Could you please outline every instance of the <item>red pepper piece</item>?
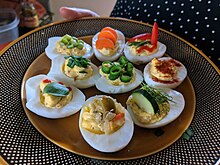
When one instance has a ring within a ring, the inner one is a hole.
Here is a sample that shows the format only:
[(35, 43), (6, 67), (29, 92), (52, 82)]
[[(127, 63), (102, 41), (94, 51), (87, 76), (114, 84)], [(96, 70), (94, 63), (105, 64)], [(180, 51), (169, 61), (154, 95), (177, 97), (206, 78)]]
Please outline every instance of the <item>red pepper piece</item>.
[(44, 83), (50, 83), (52, 81), (48, 79), (44, 79), (43, 82)]
[(152, 31), (151, 42), (152, 45), (156, 45), (158, 40), (158, 25), (155, 21), (154, 23)]
[(139, 47), (137, 50), (138, 53), (140, 53), (144, 50), (146, 50), (150, 52), (153, 52), (157, 47), (157, 45), (155, 44), (151, 47), (147, 46), (147, 45)]
[(124, 113), (120, 113), (116, 114), (117, 115), (113, 118), (114, 122), (115, 120), (119, 120), (124, 117)]
[(151, 33), (143, 33), (145, 34), (140, 34), (135, 36), (127, 41), (130, 42), (135, 42), (136, 39), (143, 41), (150, 39), (149, 40), (151, 39)]
[(70, 87), (66, 87), (70, 90), (68, 91), (72, 91), (72, 88)]
[(64, 83), (62, 82), (58, 82), (59, 84), (64, 85)]

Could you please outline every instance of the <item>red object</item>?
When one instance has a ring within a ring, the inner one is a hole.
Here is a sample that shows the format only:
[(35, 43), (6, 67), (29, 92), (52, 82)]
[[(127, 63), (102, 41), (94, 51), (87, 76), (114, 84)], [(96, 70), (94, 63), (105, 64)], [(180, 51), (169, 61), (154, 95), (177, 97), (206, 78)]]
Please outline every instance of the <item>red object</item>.
[(135, 42), (136, 39), (144, 41), (147, 40), (151, 39), (151, 33), (145, 33), (137, 35), (132, 38), (127, 41), (129, 42)]
[[(171, 74), (172, 74), (172, 75), (176, 73), (174, 72), (173, 71), (173, 66), (178, 67), (182, 67), (181, 63), (180, 63), (177, 61), (173, 59), (171, 59), (167, 61), (161, 61), (159, 65), (155, 67), (158, 68), (156, 69), (163, 73), (166, 74), (166, 73)], [(174, 79), (171, 81), (160, 80), (157, 78), (153, 76), (153, 78), (152, 76), (153, 81), (162, 83), (167, 84), (175, 83), (179, 81), (178, 79)]]
[(156, 66), (157, 69), (161, 72), (165, 74), (167, 73), (170, 74), (174, 74), (173, 69), (172, 70), (173, 66), (177, 67), (181, 67), (182, 65), (178, 62), (175, 60), (172, 59), (168, 60), (167, 61), (165, 60), (160, 62), (160, 65)]
[(151, 42), (152, 45), (156, 45), (158, 40), (158, 25), (155, 21), (154, 23), (152, 31)]
[(48, 79), (44, 79), (43, 82), (44, 83), (50, 83), (52, 81)]
[(59, 84), (64, 85), (64, 83), (62, 82), (58, 82)]
[(66, 87), (70, 90), (68, 91), (72, 91), (72, 88), (70, 87)]
[(157, 47), (157, 45), (155, 44), (151, 47), (150, 47), (146, 45), (147, 46), (142, 46), (138, 47), (137, 52), (140, 53), (144, 50), (146, 50), (150, 52), (153, 52)]
[(116, 115), (113, 120), (119, 120), (124, 117), (124, 113), (120, 113), (116, 114)]

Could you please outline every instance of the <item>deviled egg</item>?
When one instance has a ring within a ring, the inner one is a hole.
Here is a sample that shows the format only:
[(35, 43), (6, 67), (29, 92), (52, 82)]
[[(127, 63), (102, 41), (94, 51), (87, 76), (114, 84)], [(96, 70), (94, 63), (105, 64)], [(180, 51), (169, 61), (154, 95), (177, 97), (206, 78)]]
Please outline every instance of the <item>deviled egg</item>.
[(155, 22), (152, 31), (152, 33), (146, 33), (135, 36), (129, 40), (127, 42), (124, 49), (124, 53), (128, 60), (135, 64), (142, 64), (146, 63), (150, 61), (154, 58), (158, 58), (162, 56), (163, 56), (166, 51), (166, 45), (165, 45), (158, 41), (158, 26)]
[(134, 67), (132, 63), (128, 62), (127, 58), (123, 56), (121, 56), (119, 60), (116, 62), (107, 61), (103, 62), (99, 70), (100, 75), (102, 76), (97, 80), (95, 84), (97, 89), (103, 92), (113, 94), (124, 93), (134, 89), (140, 85), (142, 83), (143, 79), (142, 72)]
[(127, 101), (127, 109), (129, 112), (135, 124), (141, 127), (148, 128), (156, 128), (161, 127), (168, 124), (173, 121), (181, 114), (183, 110), (185, 105), (185, 101), (183, 95), (180, 93), (174, 90), (166, 88), (161, 89), (157, 89), (149, 86), (145, 84), (143, 87), (138, 90), (134, 91), (129, 97)]
[(59, 56), (53, 59), (52, 60), (52, 64), (50, 70), (48, 74), (49, 76), (53, 77), (59, 81), (63, 81), (71, 85), (71, 84), (78, 88), (88, 88), (95, 85), (95, 80), (96, 82), (99, 77), (100, 79), (99, 71), (98, 67), (92, 63), (91, 64), (90, 60), (82, 57), (74, 56), (68, 56), (62, 57), (64, 56)]
[(73, 36), (67, 34), (62, 37), (52, 37), (48, 39), (48, 45), (45, 50), (46, 55), (51, 59), (52, 59), (58, 56), (67, 55), (81, 56), (87, 58), (91, 58), (93, 54), (93, 51), (91, 46), (82, 40), (79, 39)]
[(180, 62), (176, 60), (169, 57), (163, 57), (161, 58), (155, 58), (149, 63), (145, 66), (144, 71), (144, 79), (147, 84), (154, 87), (161, 88), (175, 88), (183, 82), (187, 75), (187, 71), (184, 65)]
[(127, 146), (131, 139), (133, 135), (134, 129), (134, 125), (132, 120), (129, 114), (125, 108), (113, 98), (109, 96), (102, 95), (98, 95), (92, 97), (87, 100), (80, 111), (79, 124), (80, 131), (83, 137), (88, 144), (95, 149), (102, 152), (114, 152), (118, 151)]
[(96, 58), (101, 61), (113, 61), (117, 60), (123, 51), (123, 50), (125, 43), (125, 39), (124, 35), (121, 31), (114, 29), (110, 27), (105, 27), (98, 33), (93, 37), (92, 41), (92, 45)]
[(26, 83), (26, 99), (27, 97), (26, 107), (31, 111), (40, 116), (42, 116), (48, 118), (61, 118), (72, 115), (73, 114), (79, 111), (85, 101), (85, 95), (78, 89), (73, 86), (66, 86), (63, 82), (59, 82), (55, 79), (46, 75), (41, 74), (33, 77), (29, 78)]

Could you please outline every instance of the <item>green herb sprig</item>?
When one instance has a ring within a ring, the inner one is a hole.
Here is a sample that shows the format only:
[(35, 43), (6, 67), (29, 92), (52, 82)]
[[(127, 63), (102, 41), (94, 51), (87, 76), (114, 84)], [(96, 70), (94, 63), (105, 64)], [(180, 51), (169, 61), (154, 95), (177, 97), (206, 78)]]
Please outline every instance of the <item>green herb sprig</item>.
[(141, 89), (145, 90), (154, 98), (157, 103), (161, 104), (165, 102), (172, 101), (170, 102), (174, 102), (172, 97), (170, 96), (166, 93), (159, 89), (154, 88), (149, 86), (149, 85), (142, 83), (141, 86), (142, 86)]
[(132, 42), (128, 43), (128, 46), (135, 46), (137, 48), (144, 45), (152, 43), (149, 41), (134, 41), (136, 42)]
[(82, 57), (74, 56), (67, 56), (63, 58), (68, 59), (68, 62), (67, 66), (71, 68), (73, 68), (75, 65), (79, 67), (87, 68), (90, 64), (90, 60)]
[(59, 96), (59, 97), (63, 96), (67, 96), (69, 93), (69, 89), (63, 85), (60, 84), (56, 82), (52, 82), (52, 83), (47, 84), (43, 90), (43, 94), (48, 93), (46, 94), (50, 94), (54, 96)]

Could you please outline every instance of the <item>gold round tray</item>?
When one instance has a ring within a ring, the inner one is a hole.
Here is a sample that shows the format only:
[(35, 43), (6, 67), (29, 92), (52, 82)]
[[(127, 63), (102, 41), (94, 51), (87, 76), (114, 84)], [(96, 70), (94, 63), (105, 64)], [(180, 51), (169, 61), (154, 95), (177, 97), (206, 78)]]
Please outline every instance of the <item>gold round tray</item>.
[[(125, 160), (143, 157), (153, 154), (162, 150), (169, 146), (179, 139), (184, 132), (189, 126), (193, 118), (195, 111), (196, 100), (195, 95), (194, 89), (188, 76), (184, 81), (176, 90), (182, 93), (185, 99), (185, 107), (183, 111), (179, 117), (173, 122), (161, 128), (165, 132), (160, 136), (156, 136), (154, 132), (158, 129), (146, 129), (136, 126), (135, 126), (134, 130), (134, 134), (132, 139), (130, 143), (123, 149), (117, 152), (113, 153), (103, 153), (96, 150), (89, 146), (83, 138), (79, 130), (78, 122), (79, 120), (79, 112), (71, 116), (65, 118), (59, 119), (50, 119), (38, 116), (27, 109), (25, 105), (26, 103), (26, 98), (25, 83), (27, 79), (33, 76), (40, 74), (47, 74), (50, 68), (51, 62), (44, 52), (29, 66), (29, 67), (24, 76), (22, 83), (21, 96), (22, 94), (22, 104), (24, 108), (26, 114), (28, 118), (34, 126), (42, 135), (55, 144), (71, 152), (87, 157), (105, 160)], [(123, 105), (126, 108), (126, 101), (131, 92), (126, 93), (110, 95)], [(103, 93), (99, 91), (94, 87), (82, 90), (86, 96), (86, 99), (94, 95)], [(90, 44), (93, 36), (84, 36), (80, 38)], [(102, 62), (98, 61), (93, 55), (91, 61), (98, 66), (100, 66)], [(144, 65), (134, 66), (143, 71)]]

